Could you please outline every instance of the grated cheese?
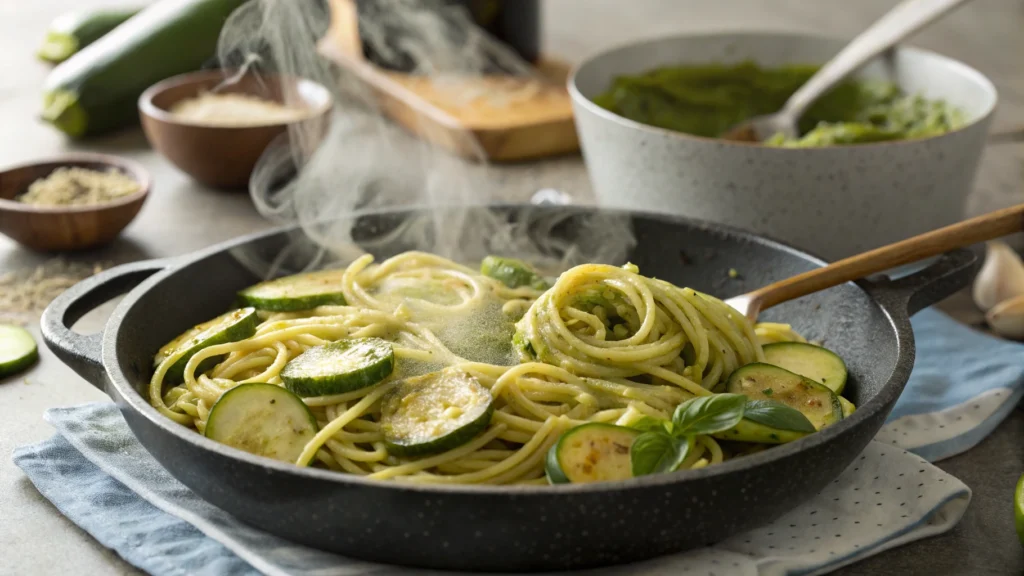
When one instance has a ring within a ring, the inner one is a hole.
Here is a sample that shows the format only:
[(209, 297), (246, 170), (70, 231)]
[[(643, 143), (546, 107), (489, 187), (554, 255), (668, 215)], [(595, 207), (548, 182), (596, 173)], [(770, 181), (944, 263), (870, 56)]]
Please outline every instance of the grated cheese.
[(171, 107), (171, 113), (181, 120), (207, 126), (234, 127), (261, 126), (298, 121), (311, 116), (310, 111), (306, 109), (286, 106), (273, 101), (249, 95), (233, 93), (204, 93), (196, 97), (180, 101)]
[(141, 189), (141, 185), (129, 176), (115, 169), (104, 172), (77, 167), (61, 167), (45, 177), (32, 182), (26, 192), (15, 199), (20, 202), (29, 204), (49, 206), (83, 206), (107, 203), (136, 193)]
[(39, 320), (38, 316), (53, 299), (78, 282), (103, 270), (104, 264), (69, 263), (62, 258), (55, 258), (35, 267), (0, 273), (0, 323), (10, 323), (22, 325)]

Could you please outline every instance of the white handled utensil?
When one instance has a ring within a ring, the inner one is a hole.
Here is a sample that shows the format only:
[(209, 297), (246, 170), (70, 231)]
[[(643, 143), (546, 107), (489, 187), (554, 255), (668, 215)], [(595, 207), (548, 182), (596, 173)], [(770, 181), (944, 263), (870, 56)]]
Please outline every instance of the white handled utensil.
[(764, 141), (779, 132), (789, 139), (799, 136), (797, 123), (803, 114), (816, 100), (872, 59), (900, 42), (928, 24), (969, 0), (904, 0), (862, 33), (826, 64), (789, 98), (781, 110), (776, 113), (754, 117), (729, 130), (723, 135), (724, 139), (743, 141)]

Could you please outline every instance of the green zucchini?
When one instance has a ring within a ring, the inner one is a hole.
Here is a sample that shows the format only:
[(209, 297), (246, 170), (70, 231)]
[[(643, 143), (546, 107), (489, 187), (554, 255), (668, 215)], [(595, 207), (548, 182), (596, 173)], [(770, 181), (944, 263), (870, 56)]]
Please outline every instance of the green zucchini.
[(839, 400), (842, 406), (843, 417), (845, 418), (848, 417), (855, 412), (856, 406), (850, 401), (845, 398), (846, 397), (839, 396)]
[(844, 390), (847, 378), (847, 369), (844, 361), (836, 354), (825, 348), (806, 343), (792, 342), (780, 342), (767, 345), (763, 347), (766, 363), (780, 367), (815, 381), (824, 385), (838, 395)]
[[(168, 358), (184, 350), (184, 354), (168, 368), (164, 378), (165, 383), (178, 384), (184, 380), (184, 371), (189, 360), (199, 351), (210, 346), (243, 340), (252, 336), (256, 331), (259, 321), (256, 309), (249, 307), (230, 312), (204, 323), (197, 325), (183, 333), (160, 349), (154, 357), (154, 368), (160, 365)], [(223, 359), (225, 355), (218, 355), (203, 360), (196, 369), (196, 374), (202, 373), (212, 368)]]
[(404, 380), (383, 398), (381, 410), (381, 427), (388, 453), (398, 456), (418, 456), (450, 450), (468, 442), (485, 430), (489, 424), (494, 410), (493, 398), (488, 390), (468, 373), (452, 368)]
[(633, 477), (630, 450), (635, 440), (642, 432), (635, 429), (603, 423), (590, 423), (578, 426), (564, 433), (548, 452), (545, 469), (549, 482), (553, 484), (570, 483), (585, 483), (623, 480)]
[(547, 290), (551, 284), (543, 278), (537, 270), (527, 263), (519, 259), (499, 257), (491, 255), (486, 257), (481, 263), (481, 273), (501, 282), (510, 288), (517, 288), (527, 286), (539, 290)]
[(239, 292), (239, 300), (245, 304), (262, 310), (277, 311), (292, 311), (307, 310), (323, 305), (345, 305), (346, 301), (341, 288), (342, 278), (345, 271), (340, 269), (334, 269), (283, 277), (257, 284)]
[(0, 324), (0, 378), (11, 376), (24, 370), (37, 361), (38, 357), (38, 350), (35, 340), (29, 332), (19, 326)]
[(808, 435), (808, 433), (796, 431), (777, 429), (744, 419), (732, 429), (711, 435), (717, 439), (731, 441), (765, 444), (782, 444), (794, 441)]
[(296, 462), (306, 445), (318, 433), (318, 424), (313, 414), (298, 396), (280, 386), (263, 383), (251, 383), (237, 386), (224, 393), (211, 408), (204, 434), (210, 439), (250, 453), (292, 463)]
[(199, 69), (215, 56), (219, 34), (225, 21), (246, 0), (161, 0), (151, 5), (51, 71), (44, 85), (42, 118), (73, 138), (96, 135), (136, 124), (138, 120), (137, 100), (149, 86), (170, 77)]
[(301, 397), (310, 397), (345, 393), (379, 383), (391, 374), (395, 365), (394, 353), (392, 343), (379, 338), (363, 338), (343, 340), (310, 348), (287, 363), (279, 375), (288, 389)]
[(747, 400), (743, 419), (733, 428), (712, 435), (722, 440), (768, 444), (780, 444), (794, 441), (816, 431), (815, 426), (799, 411), (783, 403), (769, 400)]
[(51, 23), (37, 56), (41, 59), (50, 63), (59, 64), (82, 49), (96, 41), (139, 12), (139, 8), (113, 8), (90, 10), (80, 10), (66, 13), (58, 17)]
[(528, 338), (525, 333), (517, 329), (512, 338), (512, 345), (514, 350), (518, 353), (519, 357), (522, 362), (534, 362), (539, 356), (532, 343)]
[(739, 368), (731, 374), (726, 386), (727, 392), (743, 394), (752, 400), (771, 400), (782, 403), (803, 413), (817, 430), (843, 419), (842, 406), (837, 395), (828, 388), (814, 381), (774, 365), (759, 363), (752, 363)]

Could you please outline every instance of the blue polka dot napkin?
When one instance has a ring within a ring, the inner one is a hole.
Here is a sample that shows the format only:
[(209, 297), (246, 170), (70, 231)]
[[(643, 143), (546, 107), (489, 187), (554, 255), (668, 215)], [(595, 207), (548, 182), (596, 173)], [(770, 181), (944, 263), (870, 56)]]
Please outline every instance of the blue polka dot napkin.
[[(887, 424), (876, 439), (842, 475), (812, 499), (775, 522), (711, 547), (633, 565), (591, 571), (592, 576), (615, 576), (638, 573), (665, 574), (780, 576), (823, 574), (894, 547), (949, 530), (962, 518), (972, 494), (963, 483), (927, 462), (962, 452), (980, 441), (1014, 408), (1024, 389), (1024, 346), (984, 336), (934, 311), (924, 311), (913, 319), (919, 354), (911, 380)], [(134, 565), (156, 576), (217, 576), (266, 575), (328, 576), (409, 574), (418, 576), (441, 573), (366, 563), (295, 545), (246, 526), (199, 498), (162, 468), (136, 441), (113, 404), (101, 403), (49, 410), (44, 416), (58, 432), (47, 441), (15, 450), (14, 460), (39, 490), (66, 516)]]

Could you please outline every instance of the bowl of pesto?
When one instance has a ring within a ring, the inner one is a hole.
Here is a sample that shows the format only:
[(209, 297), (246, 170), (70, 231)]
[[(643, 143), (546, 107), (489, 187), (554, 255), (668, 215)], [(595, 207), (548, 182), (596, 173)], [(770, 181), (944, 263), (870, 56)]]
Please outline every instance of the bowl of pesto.
[(800, 121), (800, 137), (787, 139), (779, 135), (761, 143), (733, 142), (719, 138), (726, 130), (751, 117), (776, 111), (825, 62), (845, 45), (845, 40), (789, 33), (741, 32), (687, 35), (644, 41), (602, 52), (576, 67), (568, 82), (582, 150), (598, 201), (604, 205), (675, 213), (736, 226), (772, 236), (829, 259), (837, 259), (961, 220), (997, 100), (996, 89), (982, 74), (964, 64), (932, 52), (903, 46), (877, 59), (814, 104)]

